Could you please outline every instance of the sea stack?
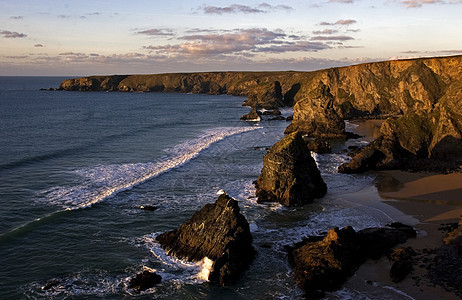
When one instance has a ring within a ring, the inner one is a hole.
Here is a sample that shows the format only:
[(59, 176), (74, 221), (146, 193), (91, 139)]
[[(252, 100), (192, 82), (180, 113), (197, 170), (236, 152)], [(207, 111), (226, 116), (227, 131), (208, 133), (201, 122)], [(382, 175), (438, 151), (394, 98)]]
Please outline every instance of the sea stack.
[(292, 123), (286, 128), (286, 133), (290, 133), (298, 130), (309, 137), (318, 138), (326, 138), (330, 139), (335, 138), (345, 138), (345, 124), (342, 118), (337, 113), (334, 108), (334, 97), (331, 93), (329, 87), (322, 82), (319, 82), (316, 88), (309, 93), (306, 98), (299, 100), (294, 106), (294, 111)]
[(327, 191), (327, 187), (321, 176), (320, 172), (303, 139), (301, 133), (295, 132), (288, 135), (271, 147), (269, 151), (264, 155), (262, 171), (256, 182), (256, 195), (258, 198), (258, 202), (278, 202), (286, 206), (302, 206), (313, 201), (314, 199), (323, 197)]
[(225, 194), (221, 194), (214, 204), (208, 204), (198, 211), (188, 220), (178, 228), (172, 231), (161, 234), (156, 239), (160, 244), (167, 254), (190, 261), (200, 261), (207, 258), (213, 261), (208, 278), (210, 282), (218, 283), (222, 286), (229, 286), (237, 281), (241, 273), (247, 269), (251, 263), (255, 255), (255, 251), (252, 245), (252, 238), (247, 220), (240, 212), (238, 202)]
[(289, 259), (294, 269), (294, 274), (297, 285), (309, 295), (321, 295), (326, 291), (331, 291), (339, 289), (344, 282), (348, 279), (367, 258), (378, 259), (383, 255), (391, 252), (391, 249), (397, 245), (405, 242), (408, 238), (417, 236), (415, 230), (410, 226), (399, 223), (393, 223), (381, 228), (367, 228), (357, 232), (350, 226), (340, 229), (336, 227), (328, 231), (327, 235), (310, 237), (291, 248), (289, 246)]

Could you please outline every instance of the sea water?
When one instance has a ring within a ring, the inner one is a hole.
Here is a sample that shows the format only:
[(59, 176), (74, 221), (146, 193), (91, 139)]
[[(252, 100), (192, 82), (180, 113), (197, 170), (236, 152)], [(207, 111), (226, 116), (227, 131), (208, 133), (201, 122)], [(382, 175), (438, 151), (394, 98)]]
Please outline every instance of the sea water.
[[(244, 122), (238, 119), (249, 110), (242, 106), (243, 98), (224, 95), (204, 95), (163, 93), (71, 92), (40, 90), (40, 88), (57, 87), (63, 78), (51, 77), (0, 77), (0, 299), (30, 298), (119, 299), (130, 297), (168, 299), (299, 299), (304, 294), (296, 287), (284, 248), (310, 234), (320, 234), (335, 226), (351, 225), (356, 229), (383, 225), (391, 219), (380, 213), (371, 213), (370, 209), (342, 199), (342, 195), (356, 192), (373, 185), (373, 176), (337, 174), (337, 167), (349, 158), (339, 151), (346, 146), (343, 142), (336, 146), (333, 154), (313, 155), (328, 186), (328, 195), (302, 208), (284, 208), (277, 204), (260, 205), (255, 202), (253, 181), (258, 177), (266, 149), (282, 138), (287, 121)], [(238, 200), (242, 212), (249, 222), (258, 255), (249, 269), (235, 286), (224, 288), (209, 284), (206, 279), (211, 263), (207, 258), (198, 263), (187, 262), (166, 255), (154, 239), (158, 234), (176, 228), (205, 204), (214, 202), (221, 189)], [(138, 295), (128, 287), (129, 279), (143, 270), (154, 270), (163, 278), (161, 284)], [(368, 299), (367, 295), (344, 289), (328, 295), (330, 299), (356, 298)], [(145, 211), (139, 208), (148, 204), (158, 208), (154, 211)], [(364, 140), (358, 139), (347, 143), (364, 144)], [(387, 291), (393, 297), (399, 294)]]

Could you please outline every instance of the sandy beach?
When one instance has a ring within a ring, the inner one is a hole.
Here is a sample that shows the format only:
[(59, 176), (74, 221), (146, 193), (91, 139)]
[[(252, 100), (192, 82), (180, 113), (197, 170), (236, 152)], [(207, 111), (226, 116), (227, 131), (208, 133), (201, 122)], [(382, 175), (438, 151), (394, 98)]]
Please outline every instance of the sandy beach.
[[(376, 261), (369, 260), (359, 268), (356, 274), (344, 285), (374, 298), (380, 297), (382, 289), (395, 290), (397, 299), (461, 299), (457, 295), (443, 287), (436, 285), (427, 278), (427, 272), (428, 263), (424, 263), (427, 250), (441, 247), (446, 234), (441, 228), (450, 223), (457, 223), (458, 219), (462, 214), (462, 173), (441, 174), (425, 172), (417, 173), (393, 170), (376, 172), (377, 176), (375, 187), (369, 187), (357, 193), (346, 195), (345, 199), (349, 202), (377, 209), (377, 213), (397, 221), (414, 226), (417, 231), (417, 237), (411, 239), (397, 247), (411, 247), (418, 253), (417, 262), (413, 265), (414, 270), (401, 283), (392, 283), (389, 274), (392, 263), (385, 256)], [(379, 122), (361, 121), (355, 131), (368, 136), (376, 135)]]

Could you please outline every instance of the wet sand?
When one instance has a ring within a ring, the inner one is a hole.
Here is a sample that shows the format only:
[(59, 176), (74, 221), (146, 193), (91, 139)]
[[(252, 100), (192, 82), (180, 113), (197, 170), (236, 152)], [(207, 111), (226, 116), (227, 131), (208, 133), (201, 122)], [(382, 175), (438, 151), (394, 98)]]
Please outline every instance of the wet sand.
[[(382, 213), (382, 220), (387, 217), (400, 222), (414, 226), (418, 232), (417, 238), (413, 238), (397, 247), (413, 247), (418, 253), (422, 253), (424, 249), (432, 249), (440, 247), (446, 234), (440, 230), (441, 226), (450, 223), (455, 223), (462, 214), (462, 173), (443, 174), (429, 173), (415, 173), (400, 171), (377, 172), (376, 186), (367, 188), (357, 193), (345, 195), (345, 200), (376, 209), (378, 217)], [(433, 284), (430, 280), (425, 277), (427, 270), (423, 264), (415, 265), (412, 273), (399, 283), (393, 283), (390, 278), (389, 273), (392, 263), (384, 257), (377, 261), (368, 260), (344, 286), (357, 290), (373, 299), (381, 298), (386, 291), (394, 295), (392, 299), (461, 299), (457, 295)], [(370, 134), (370, 129), (376, 128), (376, 124), (368, 125), (366, 121), (355, 129), (363, 129), (366, 134)]]

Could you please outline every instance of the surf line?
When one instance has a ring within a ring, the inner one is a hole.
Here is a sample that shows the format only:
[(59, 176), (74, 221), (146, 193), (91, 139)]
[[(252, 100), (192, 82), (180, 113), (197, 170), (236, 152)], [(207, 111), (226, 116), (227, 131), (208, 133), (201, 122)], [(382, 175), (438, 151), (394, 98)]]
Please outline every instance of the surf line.
[[(172, 150), (178, 150), (171, 157), (167, 156), (155, 162), (133, 164), (100, 166), (93, 168), (81, 174), (89, 180), (88, 184), (77, 190), (73, 191), (64, 197), (69, 198), (60, 200), (66, 202), (68, 199), (71, 203), (78, 198), (83, 199), (82, 203), (67, 207), (71, 210), (85, 208), (97, 203), (120, 192), (130, 189), (135, 186), (159, 175), (181, 166), (198, 156), (200, 152), (208, 148), (213, 144), (231, 136), (258, 129), (262, 127), (221, 127), (206, 131), (197, 138), (185, 142), (174, 147)], [(104, 186), (104, 189), (95, 190), (91, 187), (95, 182), (100, 186)], [(127, 172), (128, 176), (111, 176), (121, 172)], [(106, 181), (107, 177), (112, 178)]]

